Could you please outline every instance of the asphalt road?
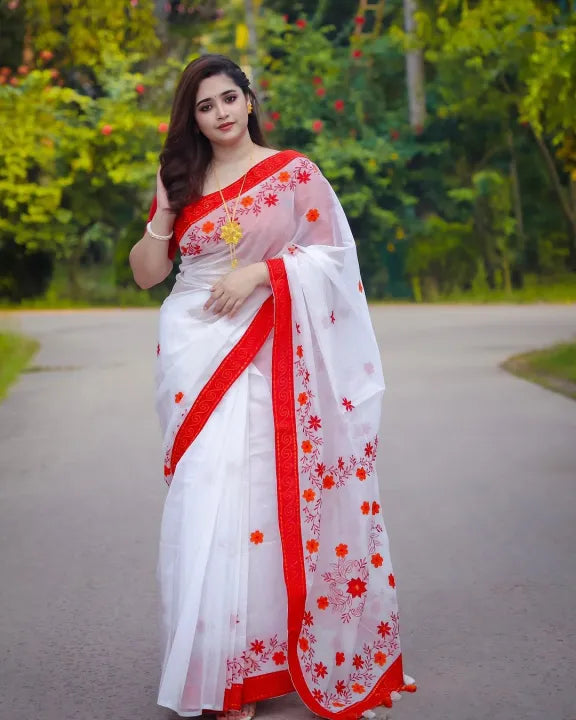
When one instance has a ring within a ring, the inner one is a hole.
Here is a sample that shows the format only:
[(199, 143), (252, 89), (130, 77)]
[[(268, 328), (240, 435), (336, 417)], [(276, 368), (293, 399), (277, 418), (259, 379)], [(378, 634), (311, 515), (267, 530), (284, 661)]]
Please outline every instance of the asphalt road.
[[(391, 711), (392, 720), (576, 720), (576, 402), (510, 376), (497, 365), (509, 355), (576, 335), (576, 306), (450, 307), (377, 306), (372, 309), (387, 377), (379, 462), (384, 507), (399, 589), (405, 669), (418, 680), (419, 693), (404, 697)], [(153, 408), (153, 366), (156, 343), (154, 310), (25, 313), (11, 320), (42, 342), (42, 349), (34, 361), (41, 371), (25, 374), (0, 407), (0, 712), (1, 720), (167, 720), (176, 716), (154, 704), (159, 670), (155, 576), (156, 546), (164, 492), (158, 427)], [(309, 720), (312, 715), (292, 696), (260, 705), (260, 718)]]

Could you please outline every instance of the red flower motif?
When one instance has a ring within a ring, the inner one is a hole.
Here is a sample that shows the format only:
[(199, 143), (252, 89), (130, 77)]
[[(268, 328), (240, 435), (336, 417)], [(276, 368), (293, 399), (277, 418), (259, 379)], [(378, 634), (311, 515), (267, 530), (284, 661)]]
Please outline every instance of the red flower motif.
[(351, 412), (355, 407), (349, 399), (345, 398), (342, 399), (342, 404), (345, 408), (347, 412)]
[(311, 539), (306, 542), (306, 547), (309, 553), (311, 554), (317, 552), (319, 548), (319, 543), (316, 539)]
[(296, 353), (299, 358), (302, 358), (303, 356), (303, 349), (301, 345), (299, 345), (298, 347), (297, 345)]
[(309, 425), (310, 429), (317, 430), (321, 428), (321, 419), (317, 416), (311, 416), (309, 419)]
[(390, 574), (388, 577), (389, 584), (391, 588), (395, 588), (396, 586), (395, 579), (393, 574)]
[(334, 324), (335, 324), (335, 316), (334, 311), (332, 311), (330, 317), (331, 323)]
[(348, 546), (345, 544), (339, 544), (339, 545), (335, 547), (336, 556), (342, 558), (346, 557), (348, 553)]
[(312, 452), (313, 447), (311, 442), (307, 440), (306, 440), (304, 441), (303, 441), (301, 446), (304, 453), (308, 453)]
[(380, 505), (374, 501), (372, 504), (372, 514), (375, 515), (380, 511)]
[(323, 479), (323, 488), (326, 489), (331, 489), (335, 484), (335, 482), (332, 475), (326, 475)]
[(309, 647), (309, 643), (307, 639), (308, 638), (302, 637), (299, 640), (299, 645), (300, 649), (304, 652), (308, 651)]
[(387, 658), (386, 654), (380, 651), (379, 651), (375, 653), (374, 658), (374, 662), (379, 665), (382, 666), (386, 665)]
[(313, 616), (311, 612), (307, 611), (304, 614), (303, 622), (306, 626), (311, 627), (314, 623)]
[(370, 504), (368, 501), (364, 501), (361, 506), (361, 510), (363, 514), (368, 515), (370, 512)]
[(367, 476), (366, 471), (364, 468), (361, 467), (357, 469), (356, 474), (359, 480), (363, 481), (365, 480)]
[(329, 601), (327, 597), (326, 596), (322, 596), (317, 599), (317, 605), (320, 610), (325, 610), (329, 605)]
[(356, 693), (360, 694), (365, 692), (365, 690), (364, 686), (358, 683), (354, 683), (352, 686), (352, 690)]
[(379, 624), (378, 629), (378, 634), (384, 637), (391, 634), (391, 630), (388, 622), (383, 621)]
[(308, 397), (307, 393), (303, 392), (301, 393), (300, 393), (298, 397), (298, 401), (300, 405), (305, 405), (308, 401)]
[(318, 119), (312, 122), (312, 130), (316, 133), (320, 133), (323, 129), (324, 125), (322, 121)]
[(356, 654), (353, 659), (352, 663), (357, 670), (362, 668), (363, 666), (364, 668), (364, 661), (361, 657), (360, 655)]
[(262, 532), (258, 530), (252, 532), (250, 537), (250, 541), (254, 544), (260, 544), (263, 542), (264, 536)]
[(381, 567), (383, 563), (383, 559), (381, 555), (378, 553), (372, 555), (371, 560), (372, 565), (376, 568)]
[(357, 49), (353, 50), (352, 54), (354, 58), (358, 59), (362, 57), (363, 53), (360, 49)]
[(344, 110), (345, 104), (343, 100), (341, 99), (337, 99), (334, 103), (334, 107), (336, 111), (341, 112)]
[(324, 474), (325, 470), (326, 469), (324, 464), (322, 463), (318, 463), (316, 467), (315, 471), (318, 476), (322, 476)]
[(338, 666), (342, 665), (345, 661), (345, 654), (342, 652), (337, 652), (335, 656), (335, 662), (337, 666)]
[(298, 28), (303, 29), (306, 27), (307, 23), (305, 19), (298, 19), (295, 23)]
[(345, 465), (344, 461), (342, 457), (339, 457), (338, 460), (338, 468), (342, 471)]
[(202, 250), (201, 246), (198, 244), (193, 244), (188, 250), (188, 254), (195, 256), (200, 254)]
[(160, 345), (158, 342), (157, 347), (157, 357), (160, 353)]
[(283, 652), (279, 651), (275, 653), (274, 653), (272, 657), (273, 660), (276, 665), (282, 665), (286, 663), (286, 656)]
[(314, 664), (314, 672), (318, 677), (323, 678), (327, 675), (327, 667), (321, 662)]
[(310, 222), (316, 222), (320, 215), (319, 211), (315, 208), (313, 208), (308, 211), (306, 215), (306, 219)]
[(326, 95), (326, 91), (324, 87), (321, 86), (317, 88), (315, 92), (318, 97), (323, 97)]
[(311, 173), (304, 171), (299, 171), (296, 177), (297, 180), (299, 184), (306, 184), (310, 181), (311, 177)]
[(175, 403), (180, 403), (184, 396), (185, 395), (181, 392), (179, 392), (175, 394), (174, 399)]
[(348, 583), (347, 592), (353, 597), (361, 597), (367, 590), (366, 583), (360, 578), (352, 578)]
[(264, 642), (259, 640), (256, 640), (251, 643), (250, 650), (256, 654), (261, 654), (264, 650), (265, 649)]
[(278, 198), (276, 194), (269, 193), (264, 199), (265, 204), (269, 207), (275, 206), (278, 202)]
[(310, 502), (314, 500), (316, 496), (314, 490), (310, 489), (306, 489), (303, 493), (303, 498), (308, 502)]
[(373, 445), (371, 443), (367, 443), (365, 447), (365, 454), (367, 457), (371, 457), (373, 455), (374, 451)]
[(319, 689), (315, 689), (312, 694), (314, 698), (317, 702), (322, 702), (323, 698), (323, 693)]
[(345, 692), (346, 686), (344, 682), (345, 681), (340, 680), (335, 684), (335, 689), (337, 694), (342, 694)]

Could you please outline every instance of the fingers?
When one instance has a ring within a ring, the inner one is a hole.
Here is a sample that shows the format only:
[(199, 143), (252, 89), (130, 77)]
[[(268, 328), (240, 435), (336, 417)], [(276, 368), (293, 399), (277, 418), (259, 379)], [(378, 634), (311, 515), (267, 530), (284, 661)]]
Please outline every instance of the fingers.
[(244, 301), (241, 299), (237, 299), (229, 314), (230, 318), (234, 317), (239, 309), (242, 305)]

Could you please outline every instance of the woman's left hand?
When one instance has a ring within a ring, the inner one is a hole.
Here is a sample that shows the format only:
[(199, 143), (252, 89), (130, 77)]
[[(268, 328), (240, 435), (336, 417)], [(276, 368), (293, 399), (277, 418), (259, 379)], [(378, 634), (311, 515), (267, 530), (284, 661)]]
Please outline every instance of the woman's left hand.
[(233, 270), (215, 283), (211, 290), (211, 295), (204, 307), (205, 311), (211, 308), (214, 313), (233, 317), (245, 301), (259, 285), (267, 283), (268, 277), (268, 270), (265, 262), (258, 262), (245, 267)]

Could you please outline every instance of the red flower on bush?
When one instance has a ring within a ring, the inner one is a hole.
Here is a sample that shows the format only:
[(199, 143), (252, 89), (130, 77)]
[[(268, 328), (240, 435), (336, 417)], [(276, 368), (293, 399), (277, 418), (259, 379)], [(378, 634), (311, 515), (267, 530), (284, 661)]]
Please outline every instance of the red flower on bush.
[(323, 129), (324, 125), (322, 121), (320, 120), (314, 120), (312, 124), (312, 130), (317, 133), (320, 133)]
[(352, 56), (357, 59), (361, 58), (363, 55), (363, 54), (362, 50), (358, 49), (354, 49), (352, 53)]
[(318, 76), (314, 76), (312, 80), (313, 84), (316, 85), (322, 85), (323, 81), (322, 77)]
[(113, 129), (112, 126), (107, 124), (108, 125), (104, 125), (101, 130), (101, 134), (106, 135), (110, 135)]
[(141, 95), (142, 94), (145, 92), (145, 86), (142, 84), (140, 83), (135, 86), (135, 88), (136, 92)]
[(274, 130), (275, 129), (275, 125), (272, 121), (268, 120), (264, 122), (264, 130), (268, 132), (270, 132)]
[(275, 111), (271, 113), (271, 117), (274, 121), (278, 121), (280, 119), (281, 115), (278, 111)]
[(326, 95), (326, 91), (324, 87), (321, 86), (316, 89), (316, 95), (319, 97), (323, 97)]
[(355, 24), (359, 26), (360, 26), (364, 25), (365, 21), (365, 18), (362, 16), (356, 16), (354, 20)]
[(298, 28), (303, 29), (307, 26), (307, 23), (305, 19), (300, 18), (295, 23)]
[(344, 110), (345, 104), (343, 100), (341, 99), (337, 99), (334, 103), (334, 107), (336, 111), (341, 112)]
[(394, 129), (393, 128), (390, 132), (390, 136), (393, 141), (397, 141), (400, 137), (400, 134), (398, 130)]
[(168, 123), (164, 122), (160, 122), (158, 126), (158, 131), (163, 134), (167, 132), (168, 130)]

